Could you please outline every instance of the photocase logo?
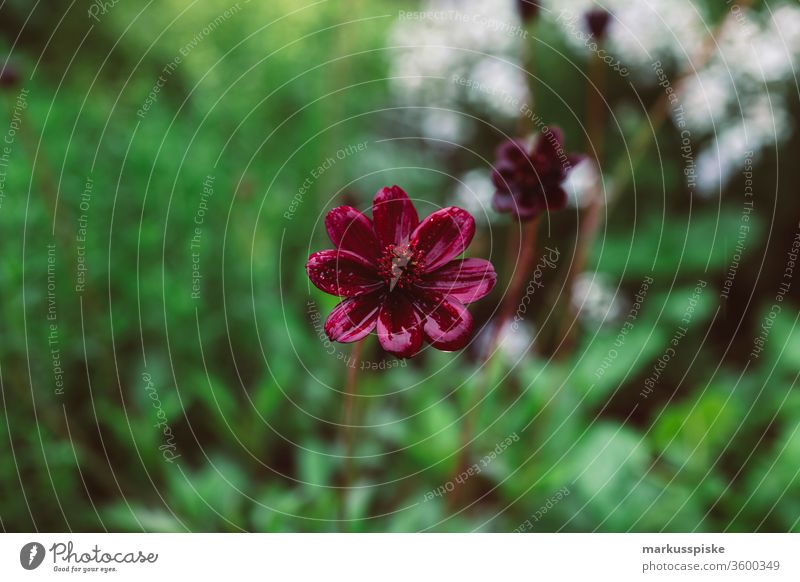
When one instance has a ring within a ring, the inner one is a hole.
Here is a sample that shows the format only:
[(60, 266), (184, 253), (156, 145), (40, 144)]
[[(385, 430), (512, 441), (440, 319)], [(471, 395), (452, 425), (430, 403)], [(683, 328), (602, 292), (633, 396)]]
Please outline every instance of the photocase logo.
[(23, 546), (20, 552), (20, 562), (23, 568), (27, 570), (32, 570), (41, 565), (45, 557), (45, 549), (43, 545), (37, 542), (30, 542)]

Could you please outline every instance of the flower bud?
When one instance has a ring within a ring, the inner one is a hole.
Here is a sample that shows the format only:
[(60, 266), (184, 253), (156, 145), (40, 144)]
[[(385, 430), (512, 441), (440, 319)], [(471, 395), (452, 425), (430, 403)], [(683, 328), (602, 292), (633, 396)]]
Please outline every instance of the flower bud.
[(0, 87), (7, 89), (15, 87), (19, 81), (19, 72), (16, 66), (10, 62), (7, 61), (0, 73)]
[(519, 14), (522, 21), (527, 24), (535, 20), (538, 16), (541, 7), (533, 0), (517, 0)]
[(610, 20), (610, 13), (604, 9), (596, 8), (587, 12), (584, 17), (588, 32), (596, 39), (601, 41), (604, 40)]

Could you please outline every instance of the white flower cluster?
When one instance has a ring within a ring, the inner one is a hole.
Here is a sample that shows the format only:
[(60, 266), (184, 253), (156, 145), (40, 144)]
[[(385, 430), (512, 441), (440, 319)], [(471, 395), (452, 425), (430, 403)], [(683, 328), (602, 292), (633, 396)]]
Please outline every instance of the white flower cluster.
[(705, 67), (680, 90), (688, 122), (699, 136), (709, 136), (710, 142), (697, 156), (698, 191), (708, 194), (716, 192), (740, 170), (749, 151), (756, 155), (768, 149), (777, 149), (790, 135), (792, 127), (787, 99), (796, 89), (795, 83), (796, 67), (800, 60), (800, 6), (785, 4), (771, 9), (768, 3), (758, 18), (735, 19), (720, 38), (718, 51)]
[[(700, 3), (689, 0), (608, 0), (597, 2), (590, 0), (562, 0), (552, 5), (552, 17), (563, 25), (567, 23), (566, 15), (575, 15), (581, 17), (589, 10), (599, 8), (607, 10), (611, 15), (607, 35), (609, 51), (619, 57), (623, 63), (642, 79), (650, 76), (649, 67), (654, 61), (673, 62), (685, 61), (687, 57), (697, 53), (708, 33), (709, 25)], [(581, 46), (585, 43), (573, 33), (566, 37), (575, 46)]]
[[(741, 9), (734, 0), (724, 2), (728, 20), (712, 56), (692, 77), (678, 84), (678, 73), (702, 62), (697, 60), (718, 21), (704, 12), (704, 4), (691, 0), (563, 0), (543, 4), (540, 18), (561, 27), (569, 44), (587, 51), (585, 39), (574, 31), (588, 9), (601, 7), (611, 12), (606, 49), (632, 73), (631, 81), (641, 87), (658, 83), (652, 63), (662, 62), (679, 94), (680, 114), (691, 135), (695, 158), (697, 192), (708, 194), (719, 191), (740, 168), (749, 151), (757, 157), (768, 148), (777, 149), (793, 130), (787, 102), (795, 89), (796, 66), (800, 60), (800, 6), (788, 0), (773, 0), (754, 11)], [(392, 33), (392, 86), (401, 104), (412, 106), (408, 118), (429, 138), (464, 143), (478, 122), (461, 112), (469, 103), (488, 112), (487, 119), (512, 119), (520, 116), (520, 104), (528, 102), (526, 78), (519, 61), (523, 43), (530, 41), (516, 14), (516, 2), (509, 0), (424, 0), (418, 12), (400, 14)], [(586, 187), (569, 186), (572, 204)]]
[[(705, 143), (697, 156), (697, 191), (707, 194), (720, 190), (741, 166), (749, 151), (757, 154), (767, 148), (777, 148), (791, 133), (791, 118), (788, 111), (787, 96), (795, 90), (795, 69), (800, 59), (800, 5), (783, 1), (766, 3), (757, 13), (742, 9), (734, 0), (724, 2), (728, 19), (712, 58), (680, 87), (680, 110), (692, 135), (692, 140)], [(612, 14), (608, 32), (608, 50), (633, 72), (633, 79), (638, 83), (657, 83), (651, 65), (658, 60), (675, 73), (700, 65), (697, 59), (717, 22), (708, 19), (701, 3), (688, 0), (608, 0), (600, 3), (587, 0), (560, 0), (555, 15), (569, 42), (577, 47), (585, 45), (568, 27), (565, 15), (583, 15), (587, 9), (600, 5)]]
[(620, 297), (618, 288), (614, 288), (612, 281), (605, 275), (601, 273), (586, 272), (580, 274), (576, 279), (573, 285), (571, 300), (573, 308), (578, 312), (581, 318), (593, 324), (604, 324), (611, 323), (619, 319), (625, 308), (625, 301)]
[(457, 141), (467, 136), (473, 123), (470, 118), (457, 112), (451, 113), (436, 108), (462, 110), (466, 104), (476, 104), (493, 115), (509, 118), (519, 117), (519, 104), (526, 100), (526, 75), (519, 67), (518, 58), (527, 35), (516, 15), (515, 3), (510, 0), (426, 0), (415, 13), (400, 13), (391, 34), (392, 58), (391, 65), (392, 87), (401, 104), (416, 107), (431, 107), (416, 113), (420, 127), (427, 137)]

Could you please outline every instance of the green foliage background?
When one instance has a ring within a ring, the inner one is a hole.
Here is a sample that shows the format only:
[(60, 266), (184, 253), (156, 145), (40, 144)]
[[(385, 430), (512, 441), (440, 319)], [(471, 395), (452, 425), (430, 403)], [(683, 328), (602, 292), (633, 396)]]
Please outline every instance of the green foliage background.
[[(679, 133), (668, 122), (658, 134), (591, 252), (591, 267), (619, 284), (619, 293), (630, 300), (647, 274), (655, 281), (617, 360), (600, 380), (594, 374), (619, 333), (619, 325), (580, 325), (573, 358), (554, 359), (548, 315), (563, 313), (563, 305), (538, 302), (535, 318), (543, 340), (519, 362), (493, 362), (483, 389), (474, 352), (446, 354), (430, 351), (401, 367), (384, 357), (373, 338), (366, 356), (393, 366), (361, 374), (355, 436), (357, 487), (343, 496), (339, 422), (348, 347), (322, 344), (309, 316), (309, 300), (323, 317), (337, 301), (311, 288), (304, 272), (305, 256), (329, 244), (321, 227), (325, 211), (340, 203), (342, 190), (362, 209), (381, 185), (401, 184), (420, 204), (421, 215), (450, 202), (456, 184), (452, 174), (480, 165), (476, 157), (421, 140), (394, 100), (387, 77), (392, 50), (387, 39), (399, 5), (387, 0), (305, 6), (287, 0), (248, 3), (199, 43), (170, 76), (143, 120), (137, 114), (163, 68), (210, 22), (233, 5), (225, 0), (160, 0), (147, 6), (121, 0), (97, 24), (67, 2), (30, 12), (29, 2), (6, 2), (2, 14), (2, 40), (30, 90), (21, 129), (12, 150), (0, 222), (3, 230), (1, 376), (0, 521), (4, 530), (239, 531), (514, 531), (566, 486), (569, 492), (533, 526), (536, 531), (797, 531), (800, 518), (800, 398), (795, 388), (800, 361), (796, 284), (777, 316), (762, 358), (743, 366), (780, 282), (787, 249), (798, 226), (798, 168), (783, 163), (775, 173), (778, 152), (767, 153), (756, 165), (757, 204), (746, 249), (730, 299), (721, 302), (719, 292), (734, 250), (741, 215), (741, 179), (718, 199), (691, 198), (682, 182)], [(570, 151), (583, 149), (583, 128), (568, 108), (583, 112), (586, 93), (583, 77), (567, 73), (559, 51), (587, 66), (587, 56), (570, 48), (555, 30), (541, 30), (548, 43), (534, 47), (538, 73), (553, 85), (537, 96), (538, 109), (565, 129)], [(456, 493), (426, 501), (425, 494), (453, 478), (469, 408), (479, 390), (477, 423), (469, 436), (469, 462), (477, 462), (511, 433), (521, 438)], [(709, 282), (688, 334), (654, 396), (643, 400), (638, 394), (678, 324), (698, 278)], [(511, 265), (501, 257), (504, 242), (514, 227), (503, 219), (481, 229), (469, 253), (492, 257), (502, 278), (494, 294), (476, 306), (476, 319), (483, 324), (498, 306)], [(578, 220), (574, 210), (551, 216), (540, 244), (558, 245), (565, 253), (561, 268), (548, 279), (548, 297), (556, 296), (571, 257)], [(193, 299), (190, 242), (204, 182), (211, 175), (215, 186), (202, 227), (200, 299)], [(314, 182), (291, 221), (283, 217), (300, 185), (334, 151), (366, 140), (369, 153), (347, 157)], [(74, 292), (80, 196), (89, 177), (93, 182), (86, 241), (87, 290)], [(142, 374), (149, 373), (181, 457), (165, 462), (159, 447), (164, 443)], [(56, 244), (57, 345), (49, 344), (47, 244)], [(473, 136), (468, 146), (487, 159), (513, 123)], [(607, 95), (612, 109), (632, 105), (630, 89), (620, 79), (611, 79)], [(607, 159), (618, 160), (630, 128), (608, 128)], [(52, 369), (52, 348), (60, 348), (64, 394), (56, 394)], [(800, 148), (795, 134), (780, 154), (780, 161), (796, 159)], [(13, 109), (16, 90), (6, 90), (1, 97)]]

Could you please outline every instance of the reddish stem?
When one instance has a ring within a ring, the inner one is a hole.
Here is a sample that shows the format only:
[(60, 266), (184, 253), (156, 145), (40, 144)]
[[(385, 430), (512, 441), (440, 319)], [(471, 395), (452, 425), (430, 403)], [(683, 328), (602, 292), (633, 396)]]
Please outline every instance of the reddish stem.
[(521, 248), (514, 254), (514, 249), (510, 249), (509, 255), (515, 266), (509, 286), (508, 292), (505, 297), (500, 314), (499, 325), (495, 330), (495, 334), (489, 354), (493, 351), (496, 346), (500, 331), (511, 319), (518, 306), (518, 302), (527, 277), (532, 270), (536, 253), (539, 218), (538, 216), (525, 223), (522, 232)]
[[(564, 305), (555, 352), (557, 356), (563, 357), (570, 353), (574, 345), (574, 334), (576, 313), (573, 307), (573, 291), (576, 278), (584, 270), (587, 260), (590, 246), (600, 225), (602, 194), (599, 181), (591, 193), (587, 208), (579, 214), (582, 218), (579, 227), (574, 259), (569, 266), (565, 284), (566, 305)], [(602, 157), (604, 142), (605, 102), (603, 97), (606, 81), (605, 63), (596, 56), (592, 61), (589, 81), (587, 105), (587, 150), (594, 160), (599, 173), (602, 169)]]

